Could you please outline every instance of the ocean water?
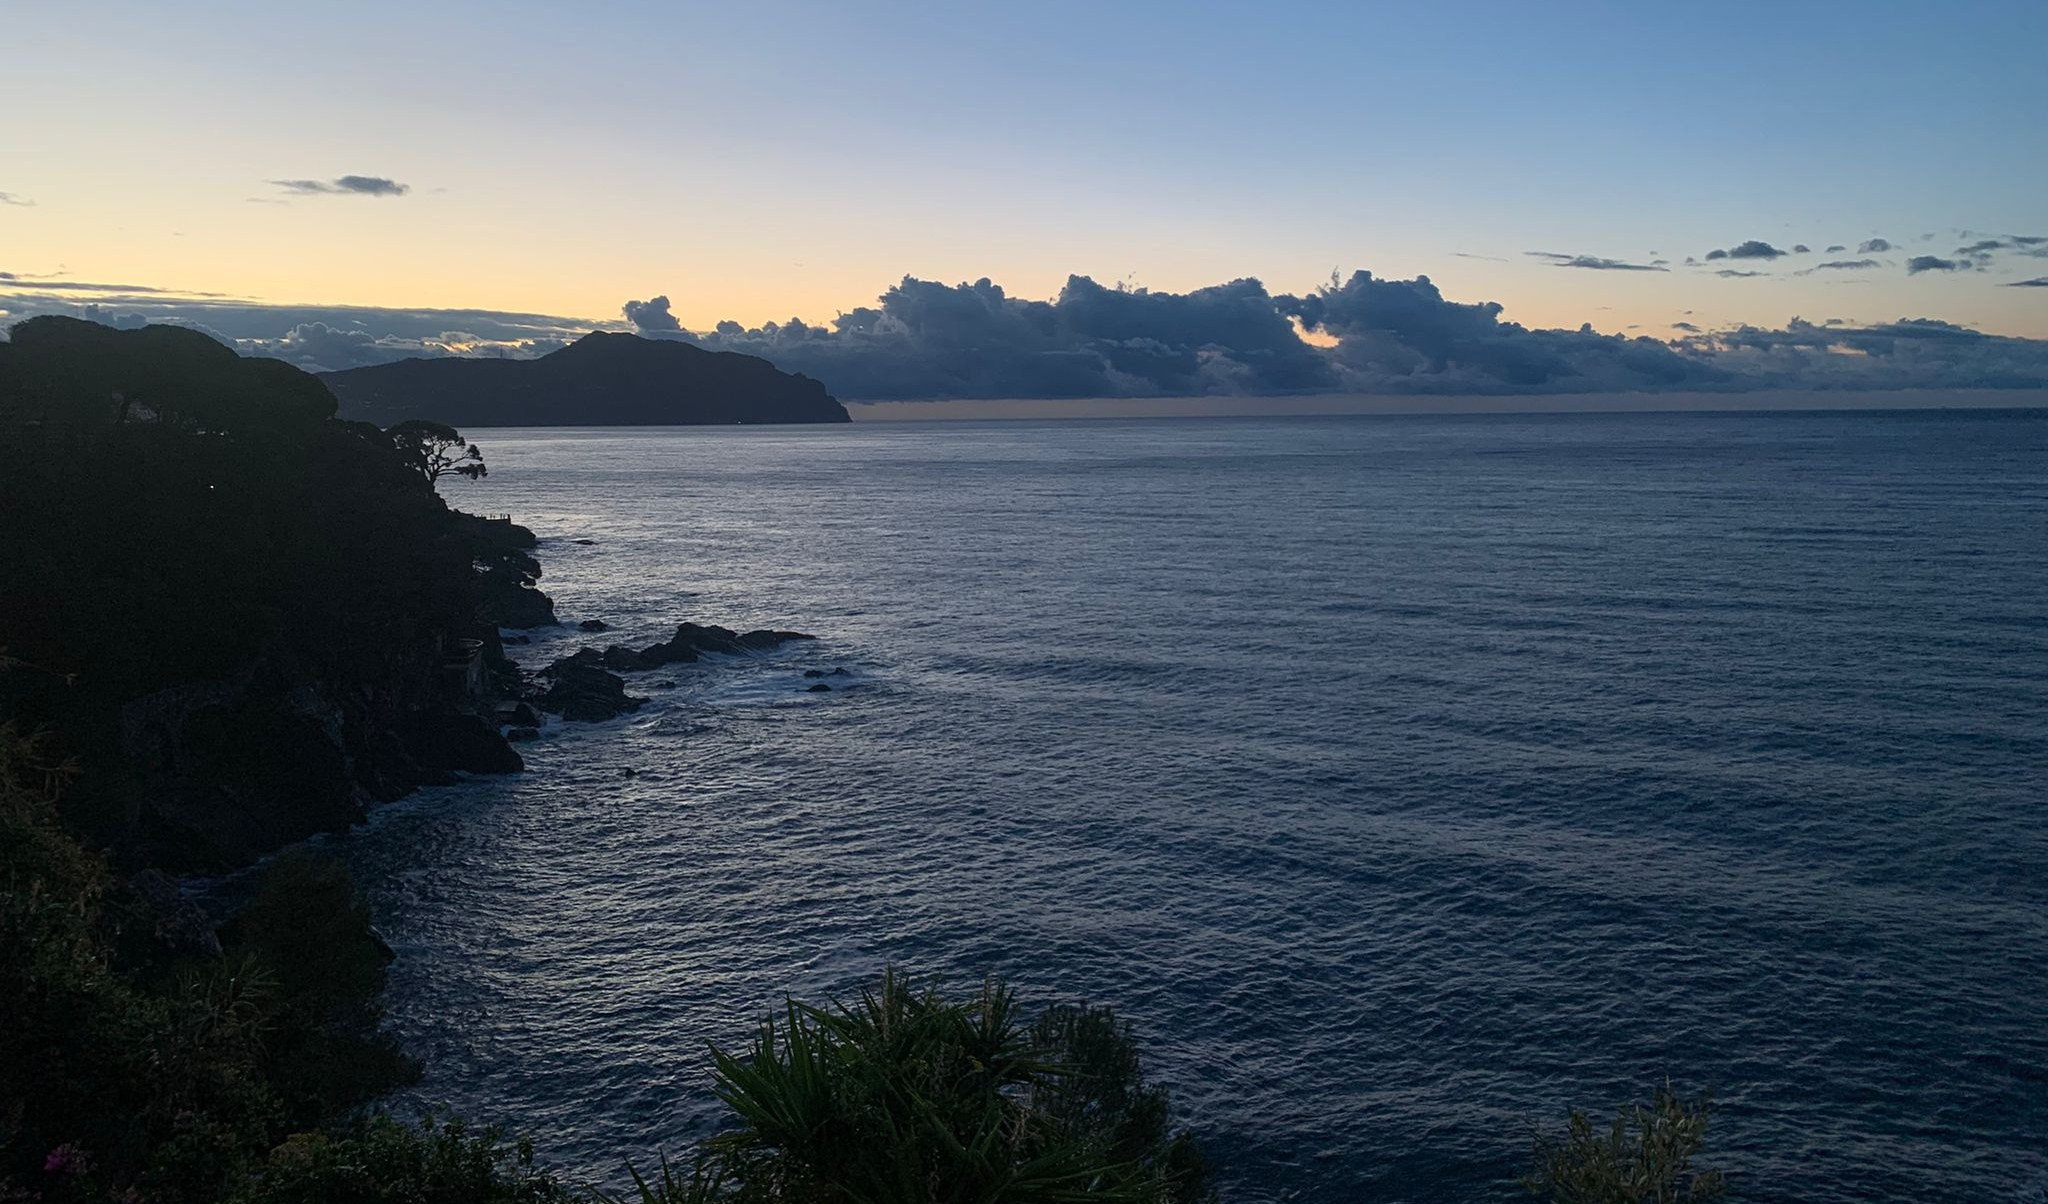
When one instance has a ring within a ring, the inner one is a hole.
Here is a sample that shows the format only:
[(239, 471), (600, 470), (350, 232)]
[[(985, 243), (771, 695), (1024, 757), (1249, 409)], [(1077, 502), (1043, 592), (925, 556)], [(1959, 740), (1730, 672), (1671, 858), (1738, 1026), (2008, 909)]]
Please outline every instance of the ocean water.
[[(393, 1019), (429, 1069), (417, 1097), (526, 1130), (569, 1172), (606, 1184), (715, 1126), (706, 1044), (739, 1045), (782, 996), (847, 996), (889, 963), (960, 986), (999, 974), (1035, 1000), (1082, 998), (1118, 1007), (1237, 1201), (1513, 1200), (1532, 1134), (1575, 1104), (1606, 1115), (1665, 1081), (1716, 1095), (1710, 1151), (1744, 1200), (2040, 1200), (2048, 1165), (2048, 411), (1320, 418), (478, 433), (493, 474), (450, 488), (459, 504), (533, 526), (562, 618), (612, 623), (601, 637), (564, 629), (518, 651), (535, 663), (592, 642), (650, 643), (683, 620), (813, 631), (819, 643), (634, 676), (646, 710), (605, 725), (553, 725), (523, 775), (416, 795), (345, 840), (394, 945)], [(842, 669), (833, 693), (806, 693), (805, 669)]]

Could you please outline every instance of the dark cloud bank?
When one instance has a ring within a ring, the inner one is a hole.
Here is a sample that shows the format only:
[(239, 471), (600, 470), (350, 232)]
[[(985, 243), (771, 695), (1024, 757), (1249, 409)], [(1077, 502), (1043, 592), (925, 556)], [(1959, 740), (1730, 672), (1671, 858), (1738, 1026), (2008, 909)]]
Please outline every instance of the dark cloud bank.
[[(1531, 329), (1502, 319), (1500, 304), (1448, 301), (1427, 277), (1388, 281), (1362, 271), (1303, 296), (1270, 294), (1251, 278), (1182, 294), (1111, 288), (1077, 275), (1052, 302), (1014, 299), (989, 280), (951, 286), (907, 278), (879, 299), (822, 327), (795, 320), (748, 329), (730, 321), (702, 334), (679, 330), (666, 296), (628, 304), (623, 311), (642, 333), (752, 354), (820, 379), (846, 399), (1055, 398), (1327, 393), (1470, 394), (1711, 390), (2048, 387), (2048, 341), (1998, 337), (1922, 318), (1867, 328), (1793, 321), (1783, 330), (1698, 331), (1673, 341), (1572, 330)], [(1542, 255), (1565, 267), (1580, 256)]]
[[(625, 303), (621, 313), (640, 334), (755, 355), (818, 379), (844, 400), (1125, 398), (1370, 393), (1423, 395), (1928, 388), (2048, 388), (2048, 341), (2000, 337), (1925, 318), (1867, 327), (1793, 320), (1785, 328), (1703, 331), (1683, 322), (1672, 341), (1578, 330), (1532, 329), (1503, 319), (1499, 303), (1447, 300), (1427, 277), (1392, 281), (1361, 271), (1304, 295), (1272, 294), (1255, 278), (1179, 293), (1106, 286), (1077, 275), (1050, 301), (1014, 298), (988, 279), (953, 286), (906, 277), (877, 300), (818, 326), (795, 320), (750, 328), (728, 321), (705, 333), (685, 330), (664, 295)], [(124, 325), (170, 321), (199, 328), (250, 354), (273, 355), (312, 369), (335, 369), (425, 355), (533, 357), (604, 324), (545, 315), (475, 310), (405, 310), (278, 306), (129, 287), (0, 279), (0, 324), (37, 312), (66, 312)], [(1585, 256), (1542, 255), (1562, 267)]]

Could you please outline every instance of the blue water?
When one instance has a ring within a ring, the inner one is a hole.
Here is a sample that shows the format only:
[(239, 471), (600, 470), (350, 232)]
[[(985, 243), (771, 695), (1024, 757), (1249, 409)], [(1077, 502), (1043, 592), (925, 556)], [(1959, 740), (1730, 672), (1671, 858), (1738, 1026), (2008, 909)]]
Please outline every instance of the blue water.
[[(816, 999), (852, 991), (888, 961), (959, 985), (1000, 974), (1038, 1000), (1083, 997), (1119, 1007), (1238, 1201), (1513, 1199), (1532, 1131), (1575, 1104), (1606, 1114), (1665, 1081), (1717, 1096), (1710, 1151), (1745, 1200), (2038, 1200), (2048, 1164), (2048, 412), (1182, 420), (735, 430), (482, 432), (493, 474), (457, 501), (532, 525), (564, 619), (604, 618), (615, 633), (550, 635), (522, 652), (538, 661), (591, 641), (651, 642), (681, 619), (815, 631), (819, 644), (637, 676), (651, 707), (610, 725), (551, 727), (522, 776), (416, 796), (349, 840), (395, 945), (394, 1017), (429, 1069), (420, 1096), (529, 1131), (571, 1172), (607, 1183), (714, 1126), (705, 1043), (738, 1044), (785, 991)], [(830, 694), (803, 694), (803, 669), (843, 667), (852, 683)]]

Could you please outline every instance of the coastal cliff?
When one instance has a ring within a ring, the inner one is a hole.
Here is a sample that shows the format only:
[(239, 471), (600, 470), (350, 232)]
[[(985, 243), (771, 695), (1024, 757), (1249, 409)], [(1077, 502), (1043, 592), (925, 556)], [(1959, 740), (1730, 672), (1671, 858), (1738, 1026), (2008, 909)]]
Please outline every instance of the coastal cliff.
[(328, 373), (320, 378), (339, 400), (342, 416), (387, 425), (409, 419), (425, 419), (457, 426), (614, 425), (714, 425), (778, 423), (834, 423), (850, 421), (846, 409), (814, 378), (782, 372), (760, 357), (706, 350), (684, 342), (600, 331), (538, 359), (419, 358)]
[(368, 424), (336, 421), (334, 398), (317, 379), (277, 361), (244, 358), (200, 333), (166, 326), (124, 331), (59, 317), (21, 322), (0, 350), (0, 589), (0, 715), (58, 734), (58, 751), (81, 770), (64, 800), (67, 821), (126, 866), (218, 870), (245, 864), (271, 849), (360, 820), (369, 806), (464, 771), (517, 771), (521, 762), (490, 720), (493, 696), (515, 680), (491, 617), (551, 622), (529, 531), (453, 511), (441, 499), (419, 447)]

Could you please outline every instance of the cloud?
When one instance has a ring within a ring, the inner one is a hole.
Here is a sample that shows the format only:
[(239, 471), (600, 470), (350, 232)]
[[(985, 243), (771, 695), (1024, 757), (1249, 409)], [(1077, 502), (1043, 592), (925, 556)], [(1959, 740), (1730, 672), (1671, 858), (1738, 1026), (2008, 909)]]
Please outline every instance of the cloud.
[(1764, 277), (1770, 274), (1766, 272), (1750, 270), (1722, 269), (1715, 273), (1718, 277), (1727, 278), (1743, 278)]
[(1894, 246), (1886, 239), (1880, 237), (1866, 240), (1858, 245), (1857, 252), (1864, 255), (1890, 252)]
[(665, 295), (657, 295), (646, 301), (628, 300), (622, 307), (623, 317), (641, 334), (677, 332), (682, 330), (680, 322), (670, 311), (671, 300)]
[(1507, 258), (1482, 254), (1462, 252), (1452, 252), (1454, 257), (1482, 260), (1500, 263), (1513, 262)]
[(1846, 246), (1839, 244), (1833, 244), (1826, 247), (1823, 253), (1832, 254), (1846, 251)]
[(1804, 244), (1795, 244), (1791, 249), (1791, 254), (1805, 254), (1810, 253), (1810, 248)]
[(1967, 270), (1969, 265), (1930, 255), (1909, 257), (1906, 267), (1909, 275), (1915, 275), (1929, 271), (1948, 271)]
[(325, 195), (351, 195), (381, 197), (406, 195), (410, 190), (410, 186), (385, 177), (354, 175), (345, 175), (329, 180), (299, 179), (274, 179), (267, 182), (292, 195), (312, 196)]
[(1532, 330), (1499, 319), (1503, 308), (1497, 302), (1463, 303), (1448, 301), (1425, 275), (1407, 281), (1377, 279), (1361, 270), (1304, 297), (1284, 296), (1275, 299), (1282, 312), (1300, 321), (1307, 330), (1335, 336), (1339, 343), (1329, 351), (1346, 389), (1376, 392), (1548, 392), (1628, 390), (1714, 382), (1722, 375), (1709, 365), (1685, 360), (1659, 340), (1600, 335), (1584, 325), (1578, 331)]
[(615, 328), (617, 324), (550, 315), (474, 309), (451, 310), (273, 304), (163, 287), (20, 280), (0, 283), (0, 327), (40, 313), (62, 314), (115, 324), (170, 324), (199, 329), (244, 353), (280, 357), (311, 370), (330, 370), (417, 356), (515, 357), (542, 354), (594, 329)]
[[(1427, 276), (1399, 281), (1357, 272), (1300, 295), (1270, 293), (1258, 279), (1243, 279), (1181, 293), (1100, 284), (1074, 275), (1052, 300), (1018, 299), (988, 279), (952, 285), (906, 277), (876, 300), (819, 325), (795, 319), (752, 327), (728, 320), (701, 334), (682, 329), (660, 294), (621, 310), (658, 336), (764, 357), (785, 370), (807, 373), (847, 400), (1270, 395), (1313, 393), (1482, 394), (2008, 387), (2048, 388), (2048, 340), (2006, 338), (1923, 317), (1870, 326), (1792, 320), (1786, 327), (1704, 331), (1692, 319), (1672, 322), (1673, 339), (1524, 326), (1508, 320), (1498, 302), (1449, 300)], [(555, 349), (593, 329), (622, 329), (628, 323), (501, 311), (278, 305), (164, 289), (0, 276), (0, 326), (37, 313), (65, 313), (115, 324), (168, 323), (197, 328), (247, 354), (278, 356), (308, 369), (328, 370), (423, 356), (530, 358)], [(2048, 288), (2047, 276), (2012, 286)]]
[(81, 292), (138, 295), (158, 295), (203, 298), (220, 298), (224, 294), (186, 292), (136, 284), (68, 281), (41, 276), (18, 275), (13, 273), (0, 272), (0, 280), (21, 285), (39, 292)]
[(2048, 277), (2039, 277), (2031, 279), (2009, 282), (2003, 287), (2040, 288), (2048, 288)]
[(1302, 340), (1286, 313), (1258, 280), (1243, 279), (1179, 294), (1100, 284), (1085, 276), (1072, 276), (1053, 301), (1015, 299), (987, 278), (953, 286), (906, 277), (871, 305), (840, 314), (829, 328), (793, 320), (749, 329), (730, 321), (692, 339), (705, 347), (757, 355), (824, 381), (838, 396), (861, 399), (1112, 397), (1309, 392), (1339, 388), (1339, 375), (1327, 356)]
[(1525, 255), (1551, 261), (1552, 266), (1595, 270), (1618, 271), (1668, 271), (1661, 263), (1641, 264), (1588, 255), (1538, 251), (1526, 251)]
[(1786, 252), (1760, 240), (1747, 240), (1731, 248), (1714, 250), (1707, 253), (1705, 259), (1709, 261), (1728, 259), (1756, 259), (1771, 260), (1784, 256)]
[(1674, 345), (1681, 353), (1705, 357), (1751, 389), (2048, 388), (2048, 341), (1995, 336), (1944, 321), (1917, 318), (1870, 326), (1820, 325), (1794, 318), (1782, 329), (1739, 328), (1677, 341)]
[(0, 192), (0, 205), (8, 206), (29, 207), (35, 204), (34, 200), (13, 193), (5, 192)]
[(1795, 274), (1808, 275), (1821, 271), (1836, 270), (1848, 271), (1872, 269), (1881, 266), (1880, 261), (1870, 258), (1864, 259), (1824, 261)]

